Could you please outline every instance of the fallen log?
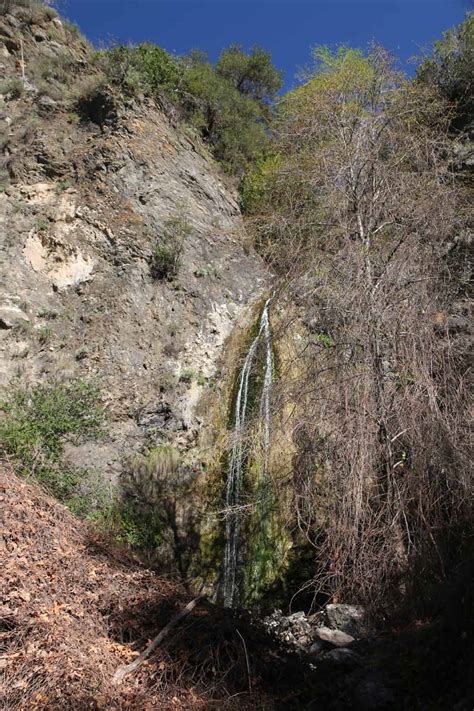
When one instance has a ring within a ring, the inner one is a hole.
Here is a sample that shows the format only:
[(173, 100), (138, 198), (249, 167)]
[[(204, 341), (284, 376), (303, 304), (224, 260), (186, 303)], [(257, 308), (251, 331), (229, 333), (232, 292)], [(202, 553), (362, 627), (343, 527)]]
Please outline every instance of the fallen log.
[(199, 596), (192, 600), (170, 620), (154, 639), (150, 643), (140, 655), (130, 664), (119, 667), (116, 671), (113, 678), (113, 683), (118, 684), (129, 674), (136, 670), (152, 653), (161, 643), (178, 622), (188, 615), (196, 606), (203, 596)]

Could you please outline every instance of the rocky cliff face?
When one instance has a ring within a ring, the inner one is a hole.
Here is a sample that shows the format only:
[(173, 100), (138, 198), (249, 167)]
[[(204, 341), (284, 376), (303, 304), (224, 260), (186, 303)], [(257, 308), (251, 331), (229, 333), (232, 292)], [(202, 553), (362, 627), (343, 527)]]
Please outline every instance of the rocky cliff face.
[[(120, 473), (123, 456), (140, 448), (145, 441), (170, 442), (187, 451), (193, 447), (201, 424), (194, 411), (209, 382), (219, 371), (226, 340), (236, 323), (246, 321), (246, 309), (262, 295), (268, 278), (258, 259), (248, 251), (235, 191), (201, 143), (173, 122), (150, 101), (143, 99), (125, 106), (108, 97), (108, 119), (98, 125), (75, 114), (67, 97), (44, 94), (36, 70), (43, 63), (67, 63), (70, 71), (85, 72), (91, 51), (83, 40), (49, 13), (32, 19), (18, 13), (0, 18), (0, 72), (9, 83), (0, 99), (3, 164), (0, 210), (1, 230), (0, 375), (1, 387), (76, 375), (97, 378), (104, 388), (112, 423), (108, 440), (73, 449), (74, 464), (95, 468), (113, 480)], [(153, 279), (149, 268), (153, 245), (162, 234), (168, 220), (178, 217), (189, 225), (179, 274), (171, 281)], [(23, 65), (26, 79), (18, 91)]]

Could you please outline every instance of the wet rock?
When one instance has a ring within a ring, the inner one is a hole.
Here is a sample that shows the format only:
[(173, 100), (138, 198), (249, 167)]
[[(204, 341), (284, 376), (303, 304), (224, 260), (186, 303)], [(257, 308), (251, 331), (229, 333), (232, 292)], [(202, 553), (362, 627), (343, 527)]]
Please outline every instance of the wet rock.
[(344, 647), (350, 644), (354, 641), (354, 637), (351, 636), (342, 631), (338, 630), (331, 629), (327, 627), (320, 627), (315, 630), (315, 634), (317, 638), (332, 645), (336, 647)]
[(281, 641), (284, 645), (300, 651), (306, 651), (312, 641), (312, 626), (308, 621), (304, 612), (298, 612), (288, 616), (283, 616), (281, 610), (275, 610), (270, 616), (264, 619), (263, 623), (267, 630), (277, 639)]
[(316, 656), (320, 654), (324, 649), (324, 643), (321, 641), (315, 641), (309, 648), (308, 653), (313, 656)]
[(340, 630), (345, 633), (354, 637), (358, 637), (363, 633), (365, 614), (364, 609), (359, 606), (344, 604), (328, 604), (324, 610), (325, 625), (331, 629)]

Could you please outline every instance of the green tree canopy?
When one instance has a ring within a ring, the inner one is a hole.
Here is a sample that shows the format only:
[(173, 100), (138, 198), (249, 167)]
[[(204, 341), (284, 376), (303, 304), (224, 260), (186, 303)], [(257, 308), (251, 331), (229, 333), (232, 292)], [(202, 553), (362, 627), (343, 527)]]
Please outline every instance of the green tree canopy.
[(257, 46), (252, 48), (250, 54), (246, 54), (238, 44), (234, 44), (222, 51), (216, 66), (216, 71), (242, 94), (246, 95), (262, 103), (274, 100), (277, 93), (283, 85), (282, 74), (272, 63), (270, 53)]
[(188, 98), (187, 108), (194, 124), (201, 130), (203, 135), (213, 147), (216, 155), (231, 172), (239, 173), (260, 155), (268, 141), (264, 125), (260, 104), (248, 96), (243, 95), (229, 82), (215, 70), (213, 65), (203, 60), (192, 64), (185, 74), (183, 85)]
[(432, 56), (422, 63), (417, 72), (417, 82), (436, 86), (442, 96), (448, 100), (454, 106), (455, 116), (453, 124), (455, 128), (461, 129), (472, 120), (474, 112), (474, 14), (470, 13), (464, 22), (445, 33), (442, 39), (435, 43)]

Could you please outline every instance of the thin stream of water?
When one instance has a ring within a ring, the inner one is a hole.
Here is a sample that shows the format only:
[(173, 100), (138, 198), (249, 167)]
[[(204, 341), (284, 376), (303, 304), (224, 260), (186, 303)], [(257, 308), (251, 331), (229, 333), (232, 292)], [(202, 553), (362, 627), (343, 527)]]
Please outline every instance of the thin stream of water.
[(246, 454), (244, 438), (248, 408), (249, 381), (258, 347), (263, 340), (265, 351), (263, 383), (260, 402), (260, 415), (263, 427), (262, 445), (264, 474), (266, 474), (268, 465), (268, 453), (270, 434), (270, 401), (273, 367), (273, 361), (271, 345), (271, 335), (268, 310), (270, 298), (265, 304), (261, 315), (258, 334), (251, 344), (241, 370), (239, 385), (234, 411), (234, 423), (233, 442), (229, 462), (229, 470), (226, 491), (226, 536), (223, 577), (223, 599), (225, 607), (234, 607), (237, 591), (237, 573), (241, 523), (241, 513), (239, 509), (241, 502), (242, 484)]

